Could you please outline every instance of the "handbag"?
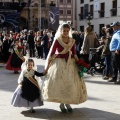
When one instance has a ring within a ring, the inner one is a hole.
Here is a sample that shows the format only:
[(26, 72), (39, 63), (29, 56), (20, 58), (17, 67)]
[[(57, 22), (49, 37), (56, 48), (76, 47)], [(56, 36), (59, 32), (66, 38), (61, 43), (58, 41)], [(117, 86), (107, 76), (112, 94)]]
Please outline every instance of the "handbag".
[(100, 46), (100, 44), (99, 40), (95, 37), (94, 42), (94, 48), (96, 48)]

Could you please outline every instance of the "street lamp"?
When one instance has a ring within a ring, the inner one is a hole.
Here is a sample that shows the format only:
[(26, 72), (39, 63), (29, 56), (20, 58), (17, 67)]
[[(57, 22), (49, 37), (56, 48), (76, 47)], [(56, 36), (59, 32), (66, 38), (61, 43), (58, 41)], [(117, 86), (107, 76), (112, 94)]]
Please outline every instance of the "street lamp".
[(39, 0), (38, 9), (38, 29), (41, 30), (41, 0)]
[(87, 16), (86, 17), (87, 21), (88, 19), (88, 25), (91, 25), (91, 22), (90, 21), (93, 17), (90, 12), (89, 12)]

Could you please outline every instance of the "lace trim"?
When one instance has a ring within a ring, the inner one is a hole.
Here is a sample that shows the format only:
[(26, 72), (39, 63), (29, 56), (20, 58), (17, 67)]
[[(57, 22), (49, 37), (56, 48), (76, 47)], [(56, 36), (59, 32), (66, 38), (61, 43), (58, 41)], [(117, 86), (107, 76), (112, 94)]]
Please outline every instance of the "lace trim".
[(29, 77), (30, 77), (34, 76), (35, 72), (34, 74), (35, 71), (33, 70), (27, 71), (29, 70), (24, 70), (23, 72), (23, 76), (28, 78)]

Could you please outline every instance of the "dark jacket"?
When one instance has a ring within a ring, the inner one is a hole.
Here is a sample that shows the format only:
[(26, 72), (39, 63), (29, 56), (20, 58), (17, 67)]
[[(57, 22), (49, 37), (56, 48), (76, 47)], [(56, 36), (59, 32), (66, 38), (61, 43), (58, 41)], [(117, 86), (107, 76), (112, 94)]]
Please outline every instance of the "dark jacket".
[(35, 44), (34, 39), (34, 35), (33, 34), (29, 34), (27, 40), (28, 45), (29, 43), (29, 47), (35, 48), (34, 47)]
[(46, 35), (44, 35), (42, 39), (43, 43), (42, 45), (44, 48), (48, 48), (49, 46), (48, 47), (49, 43), (48, 36)]
[(109, 47), (111, 40), (110, 36), (109, 38), (106, 39), (105, 44), (104, 44), (97, 48), (98, 50), (102, 50), (102, 55), (104, 56), (110, 54), (111, 54)]

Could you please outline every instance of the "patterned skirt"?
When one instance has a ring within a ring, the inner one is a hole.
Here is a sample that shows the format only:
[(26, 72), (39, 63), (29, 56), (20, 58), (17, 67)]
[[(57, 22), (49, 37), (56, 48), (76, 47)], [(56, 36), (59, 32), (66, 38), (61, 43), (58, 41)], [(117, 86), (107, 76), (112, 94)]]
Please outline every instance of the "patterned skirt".
[(83, 79), (78, 74), (78, 68), (76, 64), (74, 59), (72, 57), (67, 66), (65, 59), (60, 58), (56, 58), (52, 63), (52, 64), (49, 69), (46, 76), (45, 75), (45, 80), (42, 92), (42, 99), (45, 101), (55, 102), (69, 104), (79, 104), (85, 102), (87, 99), (87, 92), (85, 83)]

